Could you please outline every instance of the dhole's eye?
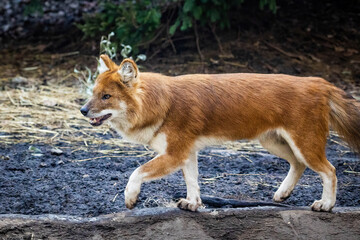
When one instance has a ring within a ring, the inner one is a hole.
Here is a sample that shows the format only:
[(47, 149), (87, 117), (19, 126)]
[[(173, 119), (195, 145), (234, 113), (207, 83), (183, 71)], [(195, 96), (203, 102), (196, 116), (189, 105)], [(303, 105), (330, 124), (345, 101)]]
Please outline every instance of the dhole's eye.
[(101, 98), (104, 99), (109, 99), (111, 96), (112, 95), (106, 94)]

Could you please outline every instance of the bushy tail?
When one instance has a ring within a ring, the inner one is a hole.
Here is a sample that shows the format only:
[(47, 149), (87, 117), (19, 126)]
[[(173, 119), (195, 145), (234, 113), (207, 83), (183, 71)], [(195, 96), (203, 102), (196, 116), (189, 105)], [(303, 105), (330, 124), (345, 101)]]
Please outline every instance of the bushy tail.
[(359, 153), (360, 153), (360, 103), (340, 89), (333, 87), (330, 93), (330, 121), (331, 125), (339, 134), (349, 145), (352, 149)]

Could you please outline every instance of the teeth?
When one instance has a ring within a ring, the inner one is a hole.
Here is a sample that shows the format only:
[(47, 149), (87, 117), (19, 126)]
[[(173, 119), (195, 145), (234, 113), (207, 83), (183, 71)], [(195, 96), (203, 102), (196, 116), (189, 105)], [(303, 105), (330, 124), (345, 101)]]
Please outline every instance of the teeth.
[(104, 121), (110, 117), (112, 115), (108, 116), (110, 115), (106, 115), (102, 116), (93, 118), (89, 118), (90, 120), (89, 122), (94, 125), (94, 124), (96, 125), (97, 123), (97, 127), (99, 125)]
[(97, 118), (90, 118), (90, 121), (93, 123), (99, 122), (102, 118), (103, 117), (99, 117)]

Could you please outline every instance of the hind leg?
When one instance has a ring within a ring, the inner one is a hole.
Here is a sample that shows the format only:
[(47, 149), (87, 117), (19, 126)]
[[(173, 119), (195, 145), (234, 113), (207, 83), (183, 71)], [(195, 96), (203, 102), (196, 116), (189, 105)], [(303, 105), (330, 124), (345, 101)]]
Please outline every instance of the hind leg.
[(274, 195), (273, 200), (276, 202), (281, 202), (287, 199), (290, 195), (296, 184), (305, 170), (306, 166), (297, 159), (288, 143), (280, 136), (274, 132), (272, 133), (268, 133), (260, 138), (260, 142), (264, 148), (266, 148), (269, 152), (286, 160), (290, 163), (290, 169), (286, 177)]
[(313, 211), (330, 211), (334, 207), (336, 200), (336, 195), (337, 181), (335, 168), (332, 165), (326, 158), (325, 151), (326, 138), (326, 134), (319, 134), (305, 137), (304, 135), (300, 136), (294, 134), (295, 138), (291, 137), (291, 135), (285, 131), (282, 131), (281, 134), (284, 139), (288, 142), (296, 158), (306, 165), (308, 167), (319, 174), (322, 179), (323, 185), (323, 190), (321, 199), (314, 202), (311, 207)]
[(334, 206), (336, 201), (337, 179), (336, 175), (336, 171), (332, 164), (327, 160), (325, 154), (325, 150), (322, 157), (314, 155), (305, 156), (306, 165), (311, 169), (319, 174), (322, 180), (323, 185), (323, 189), (322, 196), (320, 200), (316, 200), (311, 206), (312, 210), (317, 211), (330, 211)]
[(319, 174), (322, 180), (323, 184), (323, 189), (322, 196), (320, 200), (316, 200), (311, 206), (312, 210), (317, 211), (330, 211), (334, 206), (336, 201), (337, 179), (336, 175), (336, 171), (332, 164), (327, 160), (324, 153), (324, 155), (319, 162), (318, 158), (313, 161), (315, 159), (308, 158), (306, 159), (308, 167), (310, 168)]
[(322, 169), (318, 172), (322, 179), (323, 183), (323, 191), (321, 200), (318, 200), (313, 203), (311, 207), (313, 211), (329, 211), (334, 207), (336, 200), (337, 178), (336, 179), (335, 169), (328, 161), (328, 165)]

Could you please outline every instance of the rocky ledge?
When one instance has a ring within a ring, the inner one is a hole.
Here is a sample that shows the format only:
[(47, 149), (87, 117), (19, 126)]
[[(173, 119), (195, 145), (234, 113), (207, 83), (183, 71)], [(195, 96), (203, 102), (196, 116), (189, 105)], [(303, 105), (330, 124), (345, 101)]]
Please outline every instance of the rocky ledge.
[(288, 209), (273, 207), (255, 207), (257, 208), (234, 209), (203, 209), (196, 213), (184, 211), (174, 208), (151, 208), (128, 211), (91, 218), (59, 215), (41, 215), (35, 216), (6, 214), (0, 216), (0, 239), (357, 239), (360, 235), (360, 208), (335, 208), (333, 213), (313, 212), (305, 208)]

